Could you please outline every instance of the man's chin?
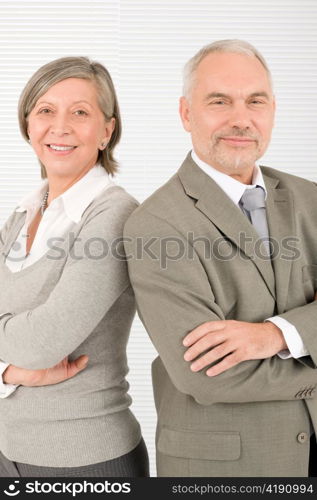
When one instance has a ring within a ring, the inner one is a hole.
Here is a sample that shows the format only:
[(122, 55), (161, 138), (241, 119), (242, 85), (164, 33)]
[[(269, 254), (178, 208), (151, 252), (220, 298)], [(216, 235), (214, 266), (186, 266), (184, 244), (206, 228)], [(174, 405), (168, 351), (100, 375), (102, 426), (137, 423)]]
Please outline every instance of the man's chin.
[(256, 160), (259, 158), (255, 155), (248, 155), (248, 156), (241, 154), (237, 154), (224, 157), (217, 158), (217, 162), (213, 162), (218, 165), (218, 169), (224, 172), (229, 174), (234, 173), (241, 171), (246, 171), (254, 168)]
[(262, 155), (262, 149), (259, 144), (253, 144), (246, 148), (245, 147), (241, 148), (236, 147), (234, 148), (225, 144), (219, 143), (209, 150), (211, 165), (218, 165), (218, 169), (227, 172), (236, 172), (240, 170), (248, 170), (254, 167), (255, 163)]

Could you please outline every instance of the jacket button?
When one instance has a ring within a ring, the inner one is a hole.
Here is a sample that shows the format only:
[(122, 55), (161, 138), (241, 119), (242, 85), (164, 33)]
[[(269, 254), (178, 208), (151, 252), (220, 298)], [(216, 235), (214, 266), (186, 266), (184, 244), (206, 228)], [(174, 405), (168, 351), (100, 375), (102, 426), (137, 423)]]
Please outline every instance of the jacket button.
[(297, 435), (297, 441), (302, 444), (306, 442), (307, 442), (308, 438), (308, 437), (307, 433), (303, 432), (302, 432)]

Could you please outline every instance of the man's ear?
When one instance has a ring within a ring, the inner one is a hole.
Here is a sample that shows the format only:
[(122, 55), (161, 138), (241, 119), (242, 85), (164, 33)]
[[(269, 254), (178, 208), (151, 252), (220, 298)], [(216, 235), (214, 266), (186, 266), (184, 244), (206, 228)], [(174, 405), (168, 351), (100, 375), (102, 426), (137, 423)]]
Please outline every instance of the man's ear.
[(276, 107), (276, 103), (275, 96), (273, 96), (273, 114), (274, 112), (273, 119), (273, 128), (275, 125), (275, 119)]
[(187, 132), (191, 132), (190, 121), (190, 105), (188, 100), (186, 97), (182, 96), (179, 101), (179, 112), (182, 122), (184, 128)]

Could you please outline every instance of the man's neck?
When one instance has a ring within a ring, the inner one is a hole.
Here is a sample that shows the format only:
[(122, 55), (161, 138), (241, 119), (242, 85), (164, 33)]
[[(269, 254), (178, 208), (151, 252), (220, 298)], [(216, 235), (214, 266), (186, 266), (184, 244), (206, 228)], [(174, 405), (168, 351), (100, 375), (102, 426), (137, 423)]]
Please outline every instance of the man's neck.
[[(247, 185), (251, 185), (252, 184), (254, 169), (256, 167), (252, 167), (252, 169), (247, 172), (234, 173), (226, 174), (228, 175), (240, 182)], [(225, 173), (227, 172), (222, 172)]]
[(210, 167), (220, 172), (225, 175), (227, 175), (242, 183), (247, 185), (251, 185), (254, 176), (255, 164), (253, 166), (242, 168), (244, 169), (239, 169), (239, 167), (226, 170), (219, 165), (215, 164), (211, 164), (208, 159), (202, 158), (200, 154), (193, 150), (194, 155), (196, 155), (199, 160)]

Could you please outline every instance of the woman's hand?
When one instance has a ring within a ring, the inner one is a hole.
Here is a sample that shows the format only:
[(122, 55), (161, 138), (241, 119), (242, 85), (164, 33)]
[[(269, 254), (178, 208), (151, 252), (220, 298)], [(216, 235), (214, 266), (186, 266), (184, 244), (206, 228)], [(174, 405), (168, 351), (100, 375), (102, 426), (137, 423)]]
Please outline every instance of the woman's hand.
[(8, 384), (28, 386), (40, 386), (57, 384), (66, 380), (74, 376), (85, 368), (88, 362), (88, 356), (83, 355), (70, 362), (66, 356), (60, 363), (50, 368), (46, 369), (33, 370), (20, 368), (13, 365), (9, 365), (2, 375), (3, 381)]

